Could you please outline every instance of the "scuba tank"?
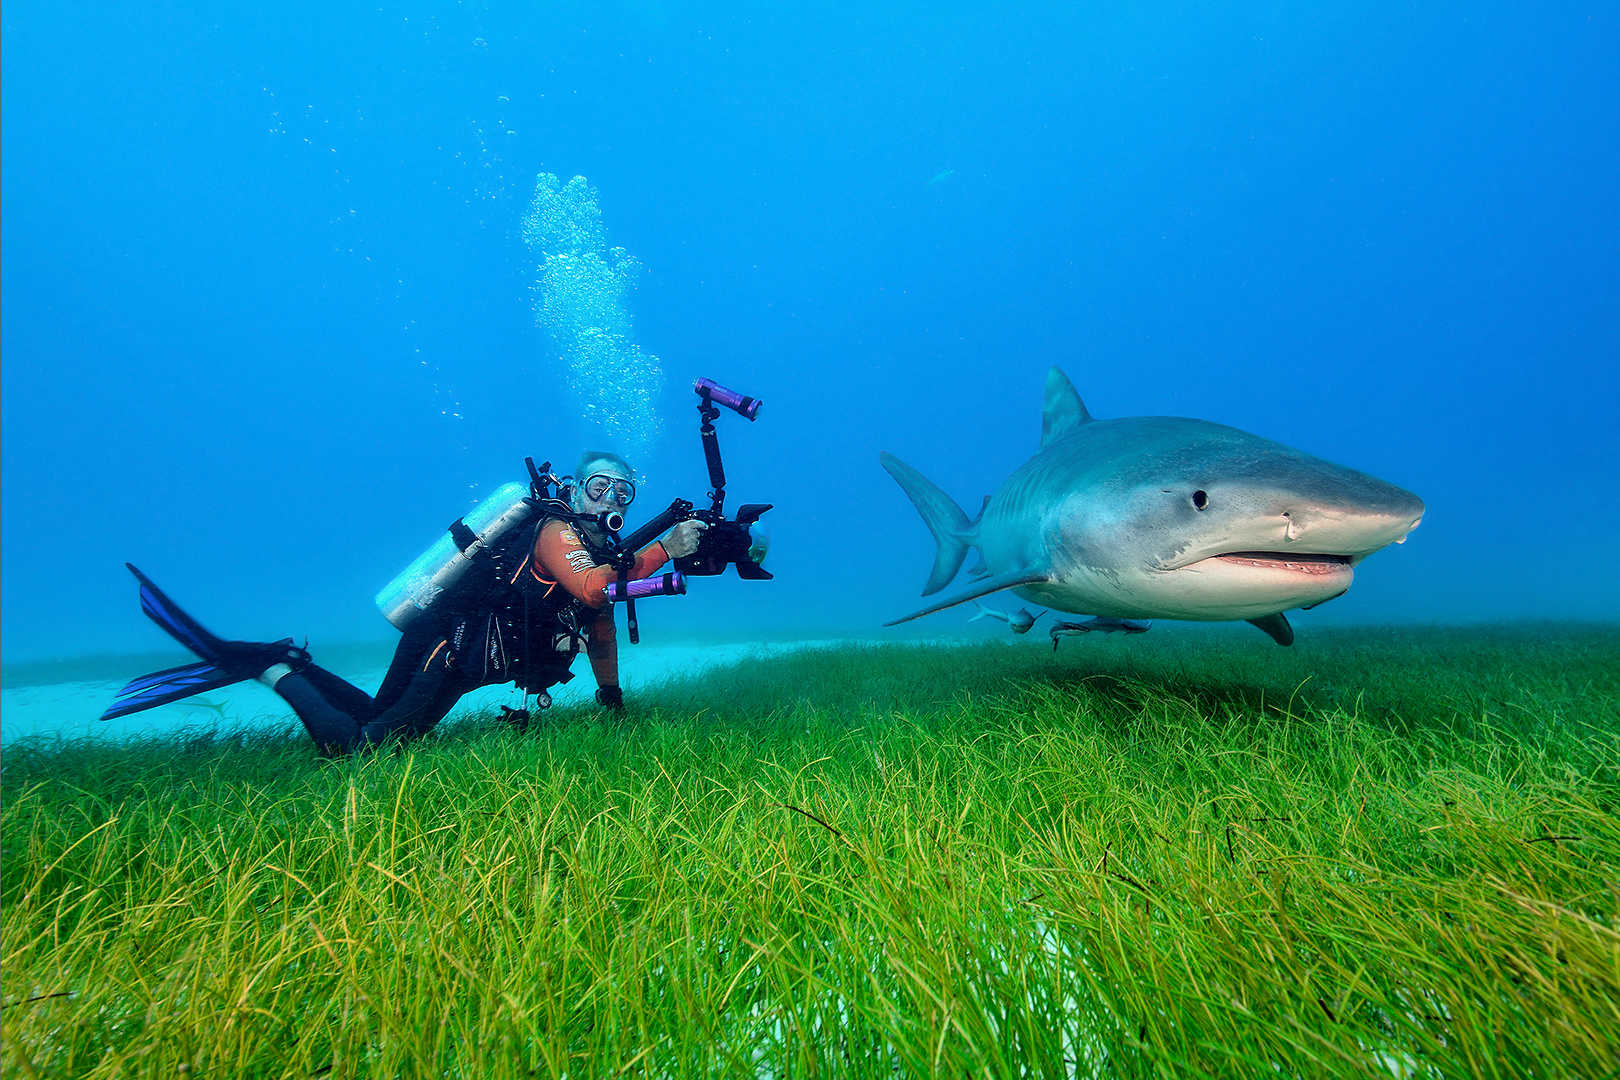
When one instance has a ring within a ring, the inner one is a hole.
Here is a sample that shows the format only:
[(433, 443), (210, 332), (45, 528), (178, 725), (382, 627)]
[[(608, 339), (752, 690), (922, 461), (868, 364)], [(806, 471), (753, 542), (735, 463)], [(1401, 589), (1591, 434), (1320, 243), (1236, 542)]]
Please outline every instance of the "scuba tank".
[(376, 603), (386, 619), (401, 631), (458, 585), (475, 564), (474, 559), (499, 551), (525, 523), (535, 520), (540, 501), (531, 496), (531, 485), (514, 481), (499, 488), (470, 513), (453, 523), (447, 532), (376, 595)]

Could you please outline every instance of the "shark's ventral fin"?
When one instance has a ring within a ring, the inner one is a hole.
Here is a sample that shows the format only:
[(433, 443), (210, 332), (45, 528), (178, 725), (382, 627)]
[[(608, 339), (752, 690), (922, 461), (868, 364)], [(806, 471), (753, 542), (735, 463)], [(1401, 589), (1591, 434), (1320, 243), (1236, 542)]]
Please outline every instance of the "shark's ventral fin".
[(1278, 644), (1282, 646), (1291, 646), (1294, 641), (1294, 633), (1291, 626), (1283, 613), (1279, 613), (1259, 618), (1245, 620), (1266, 633)]
[(1052, 579), (1047, 571), (1020, 570), (987, 578), (975, 584), (967, 591), (901, 618), (887, 622), (884, 626), (893, 626), (1003, 590), (1028, 585), (1046, 583)]
[(1057, 438), (1092, 420), (1090, 415), (1077, 392), (1068, 378), (1058, 367), (1054, 366), (1049, 369), (1046, 384), (1043, 412), (1041, 444), (1043, 448)]

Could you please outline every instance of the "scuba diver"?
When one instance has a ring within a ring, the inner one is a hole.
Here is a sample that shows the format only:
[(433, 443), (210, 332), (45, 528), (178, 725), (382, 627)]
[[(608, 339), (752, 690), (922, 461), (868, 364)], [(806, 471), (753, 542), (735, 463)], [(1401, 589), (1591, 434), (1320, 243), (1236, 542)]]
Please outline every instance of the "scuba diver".
[[(622, 708), (613, 602), (637, 594), (625, 586), (630, 579), (647, 579), (669, 561), (693, 556), (709, 524), (699, 519), (680, 520), (661, 537), (630, 553), (615, 549), (623, 512), (636, 497), (632, 468), (621, 456), (590, 450), (581, 457), (574, 480), (562, 479), (554, 499), (536, 472), (534, 512), (504, 551), (478, 550), (484, 542), (459, 521), (452, 527), (461, 555), (487, 570), (453, 592), (423, 604), (406, 625), (388, 672), (374, 697), (314, 663), (309, 652), (289, 639), (267, 644), (220, 640), (195, 622), (134, 566), (144, 612), (200, 658), (198, 662), (144, 676), (125, 687), (102, 718), (109, 719), (252, 678), (274, 691), (293, 708), (324, 757), (425, 735), (469, 690), (510, 681), (549, 706), (548, 688), (572, 678), (571, 663), (583, 646), (597, 683), (596, 700), (606, 708)], [(526, 727), (527, 710), (507, 710), (509, 717)]]

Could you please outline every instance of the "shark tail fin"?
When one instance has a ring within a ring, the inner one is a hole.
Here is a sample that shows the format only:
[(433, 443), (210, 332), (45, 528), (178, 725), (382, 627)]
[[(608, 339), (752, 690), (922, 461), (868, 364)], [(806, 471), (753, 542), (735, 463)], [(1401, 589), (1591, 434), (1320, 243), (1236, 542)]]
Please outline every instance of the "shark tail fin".
[(930, 595), (943, 589), (958, 573), (973, 542), (974, 531), (964, 512), (948, 495), (914, 469), (887, 452), (880, 454), (881, 464), (897, 481), (918, 510), (938, 544), (935, 563), (921, 595)]

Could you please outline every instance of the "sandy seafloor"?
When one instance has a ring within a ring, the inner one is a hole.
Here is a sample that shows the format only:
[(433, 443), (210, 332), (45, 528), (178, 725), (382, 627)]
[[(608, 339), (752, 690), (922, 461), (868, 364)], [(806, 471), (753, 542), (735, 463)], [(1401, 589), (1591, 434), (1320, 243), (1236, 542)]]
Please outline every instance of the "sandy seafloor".
[[(302, 732), (302, 726), (289, 706), (267, 688), (250, 681), (203, 693), (192, 698), (108, 721), (98, 719), (127, 681), (146, 673), (136, 661), (123, 679), (68, 681), (0, 689), (0, 742), (8, 744), (26, 736), (120, 740), (136, 736), (164, 734), (184, 729), (279, 728)], [(620, 680), (630, 700), (638, 689), (664, 680), (697, 676), (706, 668), (731, 666), (750, 657), (837, 643), (829, 639), (699, 645), (620, 644)], [(524, 695), (510, 683), (481, 688), (463, 697), (447, 719), (501, 705), (522, 707)], [(550, 690), (555, 704), (589, 702), (596, 688), (587, 659), (582, 655), (573, 663), (574, 679)], [(386, 671), (386, 663), (348, 670), (333, 666), (334, 672), (368, 692), (376, 692)]]

